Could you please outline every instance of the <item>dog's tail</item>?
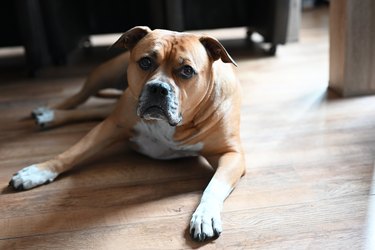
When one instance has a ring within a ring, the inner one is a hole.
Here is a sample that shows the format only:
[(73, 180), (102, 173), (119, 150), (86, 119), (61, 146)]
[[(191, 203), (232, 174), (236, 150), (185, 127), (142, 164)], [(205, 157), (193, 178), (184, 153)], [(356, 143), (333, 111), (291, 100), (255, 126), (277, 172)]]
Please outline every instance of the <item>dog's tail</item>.
[(97, 97), (107, 99), (119, 99), (121, 96), (123, 92), (123, 91), (118, 90), (114, 89), (104, 89), (106, 90), (101, 90), (97, 93), (94, 95)]

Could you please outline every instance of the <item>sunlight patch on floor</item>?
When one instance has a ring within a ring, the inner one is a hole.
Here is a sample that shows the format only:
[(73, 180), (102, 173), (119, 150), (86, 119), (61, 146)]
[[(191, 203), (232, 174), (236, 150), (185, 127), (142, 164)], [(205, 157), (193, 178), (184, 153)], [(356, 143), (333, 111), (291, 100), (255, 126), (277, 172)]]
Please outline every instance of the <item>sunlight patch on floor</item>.
[(373, 173), (371, 189), (369, 195), (369, 202), (367, 218), (365, 235), (366, 239), (365, 249), (370, 250), (371, 250), (375, 249), (375, 162), (374, 164)]

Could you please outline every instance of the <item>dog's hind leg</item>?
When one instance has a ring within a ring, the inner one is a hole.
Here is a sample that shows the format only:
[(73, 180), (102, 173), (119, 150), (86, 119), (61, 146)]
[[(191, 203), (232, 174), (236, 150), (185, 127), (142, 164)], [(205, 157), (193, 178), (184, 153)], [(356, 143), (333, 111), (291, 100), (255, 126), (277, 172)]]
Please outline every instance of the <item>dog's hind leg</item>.
[(90, 73), (83, 86), (80, 91), (76, 94), (67, 99), (62, 102), (51, 107), (53, 109), (71, 109), (75, 108), (86, 101), (90, 97), (95, 95), (101, 90), (110, 88), (124, 90), (127, 88), (127, 69), (129, 58), (129, 53), (123, 53), (102, 64)]
[[(91, 72), (80, 91), (74, 95), (55, 105), (44, 107), (38, 107), (32, 111), (32, 116), (36, 121), (37, 124), (43, 124), (45, 125), (52, 122), (54, 118), (58, 116), (59, 111), (74, 109), (75, 108), (83, 103), (92, 96), (96, 95), (100, 90), (109, 88), (125, 90), (127, 87), (127, 76), (126, 74), (129, 57), (129, 53), (123, 53), (118, 56), (104, 63)], [(63, 122), (62, 124), (67, 122)]]
[(104, 120), (111, 112), (114, 108), (115, 105), (106, 105), (99, 107), (87, 108), (68, 110), (47, 110), (35, 116), (35, 121), (39, 127), (43, 128), (49, 128), (56, 127), (67, 124), (71, 123), (87, 121)]

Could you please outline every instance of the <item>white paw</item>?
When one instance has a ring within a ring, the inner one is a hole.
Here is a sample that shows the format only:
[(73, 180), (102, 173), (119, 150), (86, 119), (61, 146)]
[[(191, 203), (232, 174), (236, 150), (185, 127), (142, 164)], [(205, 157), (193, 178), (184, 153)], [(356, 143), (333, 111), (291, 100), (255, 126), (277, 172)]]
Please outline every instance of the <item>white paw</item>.
[(47, 170), (41, 170), (37, 167), (35, 165), (31, 165), (31, 166), (25, 168), (16, 173), (12, 178), (9, 184), (11, 186), (15, 189), (18, 190), (25, 190), (30, 189), (37, 186), (51, 182), (56, 178), (58, 174), (54, 172)]
[(38, 125), (42, 127), (44, 127), (50, 123), (52, 123), (54, 119), (54, 111), (51, 109), (47, 107), (41, 107), (34, 109), (32, 112), (32, 116), (35, 120)]
[(217, 202), (213, 201), (204, 201), (206, 202), (200, 203), (198, 207), (192, 216), (190, 224), (190, 234), (193, 239), (197, 241), (203, 241), (207, 239), (215, 237), (216, 238), (221, 234), (222, 230), (222, 225), (220, 216), (221, 206)]

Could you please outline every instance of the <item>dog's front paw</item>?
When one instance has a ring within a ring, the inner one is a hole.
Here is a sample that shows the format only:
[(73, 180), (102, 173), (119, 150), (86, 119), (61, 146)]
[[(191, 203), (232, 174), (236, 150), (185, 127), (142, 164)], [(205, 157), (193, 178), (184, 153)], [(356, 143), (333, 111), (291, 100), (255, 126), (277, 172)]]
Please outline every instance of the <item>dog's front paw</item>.
[(219, 237), (222, 231), (222, 225), (220, 215), (221, 207), (219, 203), (207, 201), (203, 203), (200, 203), (198, 207), (192, 216), (190, 224), (190, 234), (193, 239), (201, 242), (207, 239)]
[(19, 190), (25, 190), (33, 188), (37, 186), (51, 182), (56, 178), (58, 174), (54, 172), (47, 170), (40, 169), (36, 166), (35, 165), (31, 165), (31, 166), (25, 168), (21, 170), (14, 175), (10, 181), (9, 185), (13, 187), (14, 189)]
[(54, 120), (54, 111), (51, 109), (47, 107), (41, 107), (34, 109), (31, 114), (33, 115), (32, 116), (35, 120), (36, 124), (43, 128), (48, 126), (51, 125)]

